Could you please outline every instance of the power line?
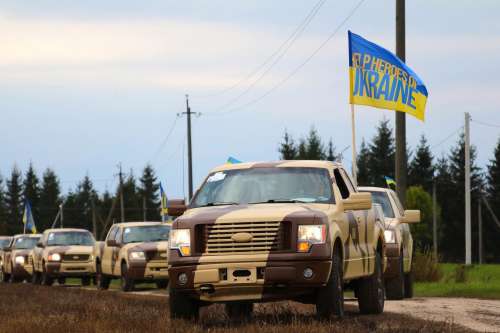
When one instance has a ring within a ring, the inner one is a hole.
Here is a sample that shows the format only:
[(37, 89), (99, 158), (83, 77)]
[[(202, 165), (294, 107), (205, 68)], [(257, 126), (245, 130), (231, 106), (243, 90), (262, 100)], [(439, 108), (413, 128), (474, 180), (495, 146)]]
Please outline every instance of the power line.
[(430, 147), (431, 149), (432, 150), (438, 147), (443, 144), (454, 135), (459, 131), (463, 129), (464, 126), (462, 124), (460, 127), (456, 129), (445, 138), (438, 143)]
[(270, 62), (278, 55), (285, 46), (291, 42), (293, 44), (294, 41), (292, 41), (298, 33), (300, 34), (310, 22), (312, 19), (311, 15), (314, 16), (326, 0), (319, 0), (311, 10), (309, 13), (294, 30), (290, 36), (262, 63), (258, 66), (249, 74), (242, 78), (232, 85), (218, 92), (206, 95), (196, 96), (194, 97), (201, 98), (207, 98), (222, 95), (236, 88), (253, 77), (258, 73)]
[(166, 136), (159, 146), (158, 148), (149, 160), (149, 161), (153, 162), (156, 159), (167, 143), (170, 137), (174, 130), (177, 123), (177, 121), (179, 117), (177, 114)]
[(341, 21), (341, 22), (325, 40), (314, 50), (312, 54), (308, 57), (301, 63), (287, 76), (276, 84), (270, 89), (266, 92), (258, 97), (244, 104), (239, 107), (234, 108), (227, 111), (211, 113), (214, 114), (226, 114), (236, 112), (244, 109), (250, 106), (259, 102), (266, 97), (283, 85), (296, 74), (301, 69), (312, 60), (321, 49), (333, 38), (344, 24), (350, 19), (365, 0), (360, 0), (357, 4), (349, 13), (345, 19)]
[(492, 124), (476, 120), (472, 120), (471, 118), (471, 122), (473, 122), (480, 125), (494, 128), (500, 128), (500, 125), (494, 124)]

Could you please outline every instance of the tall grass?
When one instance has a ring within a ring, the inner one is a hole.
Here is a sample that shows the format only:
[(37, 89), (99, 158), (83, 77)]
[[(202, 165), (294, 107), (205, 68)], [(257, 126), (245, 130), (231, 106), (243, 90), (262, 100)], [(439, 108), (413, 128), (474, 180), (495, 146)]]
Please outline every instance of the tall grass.
[(414, 277), (415, 281), (420, 282), (436, 282), (441, 280), (443, 276), (443, 272), (437, 258), (433, 254), (431, 251), (416, 251), (413, 260), (413, 267)]

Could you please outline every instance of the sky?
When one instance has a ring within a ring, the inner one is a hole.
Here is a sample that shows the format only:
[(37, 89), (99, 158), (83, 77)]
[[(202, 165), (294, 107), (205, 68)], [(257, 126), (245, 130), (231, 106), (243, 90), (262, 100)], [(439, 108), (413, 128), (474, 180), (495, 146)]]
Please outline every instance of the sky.
[[(211, 169), (225, 162), (229, 155), (244, 161), (262, 161), (279, 159), (278, 147), (285, 130), (298, 140), (314, 126), (325, 141), (331, 138), (339, 152), (351, 144), (348, 74), (347, 29), (391, 50), (395, 49), (395, 1), (365, 0), (348, 20), (341, 25), (359, 1), (326, 0), (296, 40), (279, 59), (266, 62), (292, 34), (313, 9), (317, 1), (191, 0), (176, 1), (94, 0), (83, 1), (39, 0), (33, 1), (0, 1), (0, 173), (5, 179), (16, 164), (24, 172), (31, 161), (39, 173), (49, 166), (59, 175), (64, 192), (73, 188), (86, 175), (90, 175), (98, 191), (115, 190), (119, 163), (138, 178), (146, 163), (152, 163), (170, 198), (187, 196), (186, 119), (177, 115), (185, 110), (185, 95), (189, 93), (191, 110), (202, 114), (193, 118), (193, 167), (195, 188)], [(471, 142), (478, 147), (478, 166), (486, 166), (500, 137), (500, 128), (481, 124), (500, 125), (500, 26), (498, 1), (435, 1), (413, 0), (406, 4), (406, 62), (424, 81), (429, 92), (425, 123), (407, 116), (407, 142), (413, 149), (424, 133), (437, 157), (443, 156), (456, 142), (467, 111), (471, 114)], [(356, 106), (357, 143), (371, 139), (380, 120), (388, 118), (394, 126), (395, 112)], [(299, 70), (290, 76), (335, 31), (333, 37)], [(351, 164), (351, 151), (346, 149), (343, 161), (349, 169)], [(251, 76), (263, 64), (263, 69)]]

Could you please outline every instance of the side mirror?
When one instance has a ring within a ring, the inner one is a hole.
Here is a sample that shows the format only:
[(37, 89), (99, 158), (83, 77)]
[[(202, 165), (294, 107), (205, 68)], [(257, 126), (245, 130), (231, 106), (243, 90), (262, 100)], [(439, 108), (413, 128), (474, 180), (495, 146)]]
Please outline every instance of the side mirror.
[(405, 210), (404, 213), (402, 220), (403, 223), (419, 223), (421, 220), (421, 214), (420, 210)]
[(36, 247), (44, 248), (43, 242), (42, 241), (38, 241), (36, 245)]
[(109, 247), (116, 247), (117, 245), (117, 243), (115, 239), (110, 239), (106, 241), (106, 245)]
[(167, 202), (168, 214), (171, 216), (176, 217), (180, 216), (186, 211), (187, 207), (184, 199), (172, 199)]
[(372, 198), (371, 193), (365, 192), (359, 192), (357, 193), (353, 193), (346, 199), (342, 199), (343, 207), (344, 211), (368, 210), (372, 208)]

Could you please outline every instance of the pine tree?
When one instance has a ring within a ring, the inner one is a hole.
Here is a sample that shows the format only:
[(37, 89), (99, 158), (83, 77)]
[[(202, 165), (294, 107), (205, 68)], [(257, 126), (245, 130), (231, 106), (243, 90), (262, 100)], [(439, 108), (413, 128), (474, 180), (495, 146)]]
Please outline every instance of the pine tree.
[(374, 186), (383, 187), (387, 186), (383, 176), (394, 178), (395, 160), (395, 145), (392, 128), (389, 125), (389, 120), (383, 119), (377, 128), (377, 132), (369, 146), (369, 165), (368, 170), (372, 178), (370, 183)]
[(321, 139), (318, 134), (315, 128), (313, 127), (312, 127), (307, 138), (307, 151), (306, 153), (307, 159), (312, 160), (325, 160), (326, 156), (324, 146)]
[(280, 155), (280, 159), (285, 160), (293, 160), (297, 158), (297, 148), (293, 139), (285, 129), (285, 132), (282, 143), (280, 143), (279, 151)]
[(328, 143), (328, 151), (326, 159), (329, 161), (334, 161), (337, 159), (335, 145), (334, 147), (333, 142), (331, 138), (330, 139)]
[(308, 158), (308, 154), (306, 142), (304, 139), (300, 139), (298, 148), (297, 159), (300, 160), (307, 160)]
[[(487, 167), (487, 199), (496, 216), (500, 219), (500, 138), (494, 151), (494, 155)], [(493, 220), (489, 213), (485, 212), (483, 216), (483, 252), (487, 261), (491, 261), (500, 262), (500, 245), (498, 241), (498, 235), (500, 230)]]
[(32, 163), (30, 162), (28, 169), (25, 174), (25, 177), (23, 183), (23, 200), (29, 200), (32, 210), (32, 214), (36, 225), (40, 218), (40, 211), (39, 207), (40, 201), (40, 196), (41, 190), (39, 180), (35, 170)]
[(140, 179), (140, 183), (139, 194), (146, 209), (146, 221), (158, 221), (160, 218), (159, 210), (160, 204), (158, 193), (159, 189), (159, 184), (157, 181), (154, 170), (151, 165), (148, 164), (144, 169), (142, 175)]
[(50, 228), (59, 210), (59, 205), (62, 203), (60, 195), (61, 194), (59, 180), (53, 169), (47, 168), (43, 174), (40, 198), (40, 222), (37, 221), (37, 229), (42, 232), (44, 229)]
[(23, 229), (22, 220), (23, 207), (22, 192), (22, 178), (21, 173), (17, 167), (18, 166), (14, 166), (12, 170), (10, 179), (7, 182), (6, 202), (7, 210), (7, 233), (13, 235), (13, 234), (22, 233)]
[(422, 186), (424, 190), (431, 194), (432, 191), (432, 185), (434, 174), (433, 156), (430, 150), (430, 148), (424, 135), (422, 135), (414, 158), (409, 165), (408, 186)]
[[(138, 193), (138, 189), (136, 185), (136, 181), (132, 170), (131, 170), (128, 177), (125, 180), (123, 184), (123, 193), (125, 213), (125, 221), (143, 221), (142, 210), (142, 199)], [(119, 209), (117, 214), (120, 214)]]
[(357, 155), (357, 183), (361, 186), (367, 186), (372, 185), (372, 180), (369, 168), (369, 151), (367, 147), (364, 138), (361, 144), (359, 153)]
[(0, 174), (0, 235), (4, 235), (7, 234), (7, 223), (6, 221), (7, 217), (7, 212), (5, 204), (5, 191), (2, 177)]
[(82, 181), (78, 184), (75, 195), (75, 199), (76, 207), (78, 211), (79, 215), (79, 220), (75, 221), (75, 225), (78, 225), (88, 230), (93, 230), (92, 221), (92, 201), (96, 201), (98, 197), (97, 193), (94, 188), (93, 184), (88, 175), (86, 175)]

